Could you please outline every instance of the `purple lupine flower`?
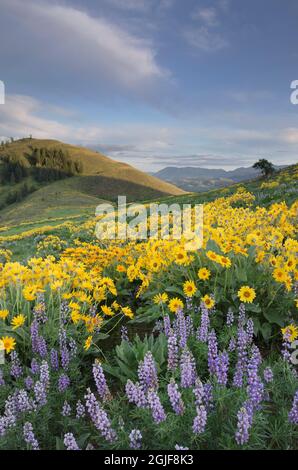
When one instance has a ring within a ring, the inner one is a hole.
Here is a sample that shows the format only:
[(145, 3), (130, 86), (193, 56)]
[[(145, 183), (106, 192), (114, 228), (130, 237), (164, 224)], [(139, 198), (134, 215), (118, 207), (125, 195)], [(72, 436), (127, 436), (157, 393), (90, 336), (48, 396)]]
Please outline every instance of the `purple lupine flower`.
[(242, 445), (248, 442), (249, 438), (249, 430), (251, 426), (250, 425), (248, 413), (247, 409), (243, 406), (239, 411), (237, 415), (238, 421), (237, 426), (237, 430), (235, 436), (236, 441), (238, 445)]
[(37, 347), (38, 351), (37, 351), (41, 358), (45, 358), (47, 355), (48, 354), (47, 350), (47, 346), (45, 338), (43, 336), (39, 335), (37, 339)]
[(37, 406), (44, 406), (47, 402), (47, 388), (45, 384), (41, 381), (37, 381), (34, 386), (34, 394)]
[(290, 342), (291, 333), (290, 331), (286, 331), (283, 336), (282, 350), (281, 351), (282, 355), (284, 360), (290, 364), (291, 364), (291, 340)]
[(94, 380), (96, 385), (97, 391), (99, 395), (102, 400), (107, 400), (110, 395), (110, 392), (106, 382), (106, 379), (101, 365), (97, 360), (93, 365), (93, 370), (92, 368)]
[(209, 316), (209, 311), (205, 305), (206, 304), (202, 303), (200, 309), (201, 307), (201, 323), (199, 329), (198, 327), (197, 336), (198, 341), (200, 341), (206, 343), (208, 338), (208, 334), (210, 321)]
[(125, 387), (126, 393), (129, 403), (133, 403), (134, 404), (139, 408), (146, 408), (148, 404), (147, 399), (143, 390), (139, 383), (134, 384), (131, 380), (128, 380)]
[(56, 349), (51, 349), (50, 355), (50, 359), (51, 367), (53, 371), (58, 371), (59, 367), (59, 363), (58, 352)]
[(145, 393), (150, 389), (158, 390), (158, 380), (156, 367), (154, 359), (152, 353), (149, 351), (145, 354), (144, 361), (141, 361), (138, 367), (138, 375), (140, 384)]
[(291, 411), (289, 413), (289, 422), (294, 424), (298, 424), (298, 389), (295, 394), (293, 403)]
[(229, 353), (230, 352), (234, 352), (236, 348), (236, 342), (234, 338), (232, 337), (230, 340), (228, 348)]
[(67, 348), (67, 336), (65, 328), (62, 327), (62, 325), (59, 329), (58, 335), (59, 341), (59, 346), (60, 350)]
[(252, 319), (248, 319), (246, 327), (247, 340), (247, 344), (251, 344), (253, 342), (254, 330), (254, 323)]
[(87, 389), (87, 393), (85, 396), (86, 404), (86, 408), (91, 419), (93, 423), (96, 428), (106, 440), (112, 442), (116, 439), (116, 435), (115, 431), (111, 428), (111, 423), (106, 412), (102, 408), (97, 401), (95, 396), (90, 389)]
[(67, 401), (64, 401), (63, 407), (61, 412), (62, 416), (66, 417), (70, 416), (71, 412), (71, 407)]
[(189, 449), (188, 447), (184, 447), (180, 445), (176, 444), (175, 446), (175, 450), (176, 450), (180, 451), (179, 450), (183, 451), (185, 450), (189, 450)]
[(70, 385), (70, 381), (69, 377), (65, 374), (61, 374), (58, 379), (58, 389), (60, 393), (63, 393)]
[(25, 379), (25, 388), (26, 386), (27, 390), (31, 390), (33, 388), (34, 384), (34, 382), (31, 376), (27, 376)]
[(48, 361), (42, 361), (41, 365), (40, 366), (40, 381), (47, 387), (49, 386), (50, 378), (49, 366), (47, 362)]
[(168, 370), (173, 371), (177, 368), (178, 362), (178, 342), (176, 333), (171, 329), (169, 333), (168, 334)]
[(37, 440), (35, 436), (33, 431), (33, 427), (31, 423), (30, 422), (26, 422), (23, 427), (23, 436), (26, 443), (30, 446), (32, 450), (39, 450), (39, 445)]
[(181, 385), (183, 388), (187, 388), (192, 387), (195, 383), (197, 376), (195, 361), (195, 360), (191, 352), (187, 349), (185, 349), (182, 354), (181, 356), (180, 365)]
[(128, 334), (128, 330), (126, 326), (122, 325), (121, 328), (121, 341), (127, 341), (128, 343), (129, 339)]
[(213, 385), (209, 382), (203, 385), (204, 391), (203, 399), (203, 403), (206, 409), (206, 410), (210, 410), (213, 406)]
[(193, 305), (193, 302), (191, 297), (186, 297), (186, 310), (188, 310), (188, 311), (192, 309)]
[(271, 383), (273, 381), (273, 377), (274, 378), (272, 369), (269, 367), (267, 367), (264, 369), (263, 376), (266, 383)]
[(168, 337), (172, 328), (171, 327), (171, 321), (169, 315), (165, 315), (167, 316), (164, 316), (163, 322), (164, 328), (164, 332), (166, 336), (167, 337)]
[(67, 302), (64, 299), (61, 303), (60, 308), (60, 316), (61, 322), (62, 324), (66, 324), (69, 317), (70, 311), (70, 309)]
[(66, 370), (68, 369), (70, 361), (70, 356), (69, 352), (67, 348), (64, 348), (60, 350), (61, 360), (61, 364), (63, 369)]
[(3, 372), (0, 368), (0, 386), (4, 386), (5, 385), (5, 381), (3, 376)]
[(72, 338), (70, 338), (68, 344), (69, 348), (69, 352), (70, 358), (71, 359), (75, 358), (77, 353), (77, 345), (74, 339)]
[(139, 429), (134, 429), (129, 433), (130, 448), (135, 449), (140, 449), (142, 446), (142, 435)]
[(194, 417), (193, 428), (193, 433), (196, 434), (200, 434), (204, 432), (206, 427), (207, 421), (207, 413), (206, 409), (204, 405), (199, 405), (196, 410), (197, 414), (195, 418)]
[(184, 314), (182, 310), (179, 310), (177, 313), (175, 326), (176, 324), (176, 332), (178, 339), (180, 348), (183, 349), (186, 347), (187, 343), (188, 335), (187, 330), (186, 319)]
[(32, 350), (34, 353), (38, 353), (39, 351), (39, 347), (38, 343), (39, 333), (38, 322), (35, 320), (33, 320), (30, 327), (31, 340)]
[(59, 335), (59, 344), (62, 369), (67, 370), (69, 365), (70, 359), (70, 355), (68, 350), (66, 330), (62, 327), (60, 327), (58, 337)]
[(254, 415), (255, 411), (255, 406), (251, 400), (249, 399), (244, 402), (243, 406), (246, 410), (248, 415), (248, 418), (250, 426), (252, 426), (253, 422)]
[(237, 338), (237, 353), (238, 357), (233, 381), (233, 385), (238, 388), (241, 388), (243, 385), (243, 379), (246, 368), (247, 362), (247, 335), (243, 327), (241, 325), (238, 329)]
[(22, 376), (23, 374), (23, 369), (17, 353), (16, 351), (12, 351), (11, 354), (11, 363), (10, 372), (11, 376), (15, 378), (16, 379)]
[(18, 411), (16, 402), (15, 395), (9, 395), (5, 402), (4, 411), (5, 424), (6, 428), (9, 428), (15, 426), (17, 419), (17, 415)]
[(228, 378), (229, 361), (229, 357), (228, 353), (225, 351), (218, 355), (216, 366), (216, 374), (217, 380), (219, 385), (226, 386)]
[(7, 429), (7, 422), (5, 417), (1, 417), (0, 415), (0, 437), (4, 437), (5, 434)]
[(79, 399), (76, 405), (76, 418), (79, 419), (85, 417), (85, 408), (81, 401)]
[(182, 415), (184, 412), (184, 404), (182, 399), (181, 394), (178, 389), (178, 385), (176, 384), (174, 379), (173, 378), (169, 384), (168, 384), (167, 388), (168, 394), (172, 407), (174, 411), (177, 415)]
[(36, 359), (33, 358), (31, 362), (31, 371), (33, 375), (38, 375), (40, 370), (40, 367), (36, 360)]
[(76, 451), (80, 450), (73, 434), (71, 433), (66, 433), (64, 436), (64, 444), (66, 448), (66, 450), (72, 451)]
[(241, 327), (244, 327), (246, 323), (246, 308), (244, 303), (241, 303), (239, 307), (238, 325), (239, 329)]
[(261, 363), (261, 357), (260, 352), (257, 346), (253, 345), (252, 350), (252, 354), (247, 366), (248, 381), (248, 385), (247, 389), (249, 398), (254, 407), (257, 407), (263, 399), (264, 391), (264, 386), (258, 374), (258, 370)]
[(208, 366), (210, 374), (215, 374), (216, 372), (217, 364), (218, 350), (217, 341), (217, 337), (214, 329), (209, 333), (208, 338)]
[(28, 395), (27, 391), (23, 390), (25, 389), (20, 389), (15, 392), (14, 396), (16, 411), (19, 413), (30, 411), (32, 410), (32, 403)]
[(37, 302), (33, 309), (33, 316), (37, 323), (42, 324), (46, 323), (48, 319), (46, 313), (46, 309), (44, 297), (44, 294), (40, 293), (39, 293), (37, 298)]
[(163, 407), (161, 403), (158, 395), (154, 389), (150, 389), (152, 390), (149, 390), (147, 396), (149, 407), (151, 409), (153, 420), (158, 424), (165, 420), (166, 419), (166, 415)]
[(191, 316), (187, 316), (186, 319), (186, 328), (187, 338), (192, 337), (194, 333), (194, 329), (193, 320)]
[(195, 384), (195, 386), (193, 390), (193, 393), (195, 397), (195, 401), (196, 407), (197, 407), (203, 404), (204, 397), (205, 393), (204, 391), (204, 387), (200, 379), (198, 378), (197, 377)]
[(234, 316), (233, 312), (231, 308), (228, 309), (228, 310), (226, 322), (227, 326), (230, 327), (233, 325), (234, 321)]

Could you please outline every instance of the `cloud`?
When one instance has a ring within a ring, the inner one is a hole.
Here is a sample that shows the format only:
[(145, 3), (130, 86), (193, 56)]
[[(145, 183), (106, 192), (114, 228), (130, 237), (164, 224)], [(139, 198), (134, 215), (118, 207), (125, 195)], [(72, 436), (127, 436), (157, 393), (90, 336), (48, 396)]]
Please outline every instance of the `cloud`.
[(173, 6), (175, 0), (118, 0), (104, 0), (108, 5), (122, 10), (131, 11), (141, 13), (147, 12), (151, 10), (155, 6), (160, 10), (167, 10)]
[(223, 49), (229, 46), (229, 42), (228, 41), (219, 29), (221, 22), (220, 16), (228, 10), (228, 2), (221, 0), (213, 6), (205, 7), (198, 5), (193, 11), (191, 15), (192, 20), (198, 22), (199, 26), (192, 26), (184, 32), (184, 37), (191, 46), (204, 52), (215, 52)]
[(213, 7), (205, 8), (197, 7), (192, 14), (192, 18), (195, 20), (199, 20), (209, 26), (214, 26), (218, 24), (218, 20), (217, 13), (216, 9)]
[(69, 137), (69, 126), (64, 125), (59, 121), (43, 118), (39, 115), (44, 109), (44, 105), (37, 100), (31, 97), (20, 95), (7, 95), (5, 105), (1, 105), (0, 122), (0, 134), (7, 137), (11, 136), (22, 137), (32, 134), (38, 138), (53, 138), (54, 136), (58, 139), (63, 139)]
[[(282, 131), (282, 140), (287, 143), (290, 144), (298, 145), (298, 128), (287, 128)], [(297, 150), (298, 152), (298, 149)]]
[(195, 48), (204, 52), (215, 52), (223, 49), (228, 47), (229, 43), (221, 34), (210, 30), (207, 27), (203, 26), (198, 28), (191, 28), (185, 31), (184, 32), (184, 36), (188, 43)]
[(46, 73), (55, 79), (55, 73), (69, 77), (70, 87), (81, 79), (84, 87), (84, 74), (88, 74), (89, 80), (102, 85), (103, 79), (130, 90), (141, 89), (167, 77), (169, 73), (159, 65), (156, 59), (156, 51), (152, 43), (103, 17), (94, 17), (82, 10), (69, 6), (59, 5), (55, 2), (50, 3), (46, 1), (30, 0), (24, 2), (20, 0), (2, 0), (1, 13), (5, 25), (5, 17), (8, 22), (13, 20), (14, 29), (6, 27), (6, 43), (11, 56), (16, 64), (26, 73), (29, 61), (32, 75), (39, 73), (42, 77)]
[(110, 6), (115, 7), (122, 10), (132, 10), (136, 12), (144, 12), (151, 8), (151, 1), (149, 0), (104, 0), (105, 4), (106, 3)]
[[(5, 105), (0, 105), (0, 136), (20, 138), (31, 134), (36, 138), (56, 139), (69, 143), (86, 146), (100, 151), (113, 158), (130, 163), (146, 171), (160, 170), (163, 166), (194, 166), (235, 168), (242, 165), (246, 166), (252, 164), (261, 154), (278, 164), (294, 162), (297, 158), (298, 129), (277, 127), (270, 129), (257, 128), (257, 121), (254, 128), (248, 124), (246, 128), (229, 128), (224, 125), (209, 125), (203, 126), (171, 124), (163, 127), (157, 123), (136, 122), (128, 123), (119, 122), (107, 123), (98, 119), (97, 123), (82, 122), (80, 113), (40, 101), (29, 96), (19, 95), (7, 95)], [(282, 157), (277, 149), (283, 149)], [(68, 117), (66, 125), (64, 116)]]

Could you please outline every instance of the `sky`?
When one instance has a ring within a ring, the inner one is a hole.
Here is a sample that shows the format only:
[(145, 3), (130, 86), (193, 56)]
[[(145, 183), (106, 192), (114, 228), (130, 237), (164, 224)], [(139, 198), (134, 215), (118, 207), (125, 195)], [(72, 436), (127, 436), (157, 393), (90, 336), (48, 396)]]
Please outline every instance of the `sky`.
[(298, 106), (291, 103), (291, 83), (298, 78), (298, 0), (8, 0), (0, 0), (0, 79), (5, 85), (5, 104), (0, 104), (0, 138), (28, 136), (59, 139), (65, 142), (87, 146), (148, 172), (153, 172), (168, 166), (188, 166), (231, 169), (252, 164), (262, 156), (278, 165), (298, 162)]

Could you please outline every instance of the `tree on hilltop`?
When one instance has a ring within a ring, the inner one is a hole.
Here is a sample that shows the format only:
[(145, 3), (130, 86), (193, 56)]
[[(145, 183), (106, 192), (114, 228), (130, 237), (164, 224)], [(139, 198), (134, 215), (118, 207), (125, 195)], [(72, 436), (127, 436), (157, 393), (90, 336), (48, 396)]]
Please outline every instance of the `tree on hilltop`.
[(259, 161), (254, 164), (253, 167), (253, 168), (261, 171), (263, 177), (267, 177), (266, 178), (273, 175), (275, 171), (274, 166), (273, 164), (266, 159), (259, 159)]

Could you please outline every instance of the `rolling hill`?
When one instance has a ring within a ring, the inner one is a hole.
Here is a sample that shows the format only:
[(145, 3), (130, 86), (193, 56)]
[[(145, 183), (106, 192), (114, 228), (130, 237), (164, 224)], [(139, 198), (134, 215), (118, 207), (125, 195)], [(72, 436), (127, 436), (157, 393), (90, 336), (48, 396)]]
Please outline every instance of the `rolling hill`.
[[(17, 169), (11, 178), (2, 179), (0, 186), (0, 225), (17, 220), (48, 217), (58, 209), (63, 212), (69, 210), (75, 211), (77, 206), (78, 212), (83, 207), (93, 210), (102, 199), (116, 202), (118, 195), (126, 195), (129, 202), (172, 195), (180, 195), (186, 193), (181, 189), (140, 171), (127, 164), (116, 161), (90, 149), (67, 144), (54, 140), (44, 140), (27, 138), (15, 141), (0, 147), (0, 162), (6, 160), (13, 163)], [(48, 163), (49, 159), (42, 161), (41, 154), (51, 158), (51, 168)], [(63, 161), (63, 169), (59, 160), (60, 156)]]
[[(188, 192), (202, 192), (227, 186), (240, 182), (256, 178), (260, 176), (260, 172), (251, 167), (241, 167), (234, 170), (214, 169), (195, 167), (167, 167), (153, 174), (156, 177), (176, 185)], [(275, 167), (279, 169), (283, 167)]]

